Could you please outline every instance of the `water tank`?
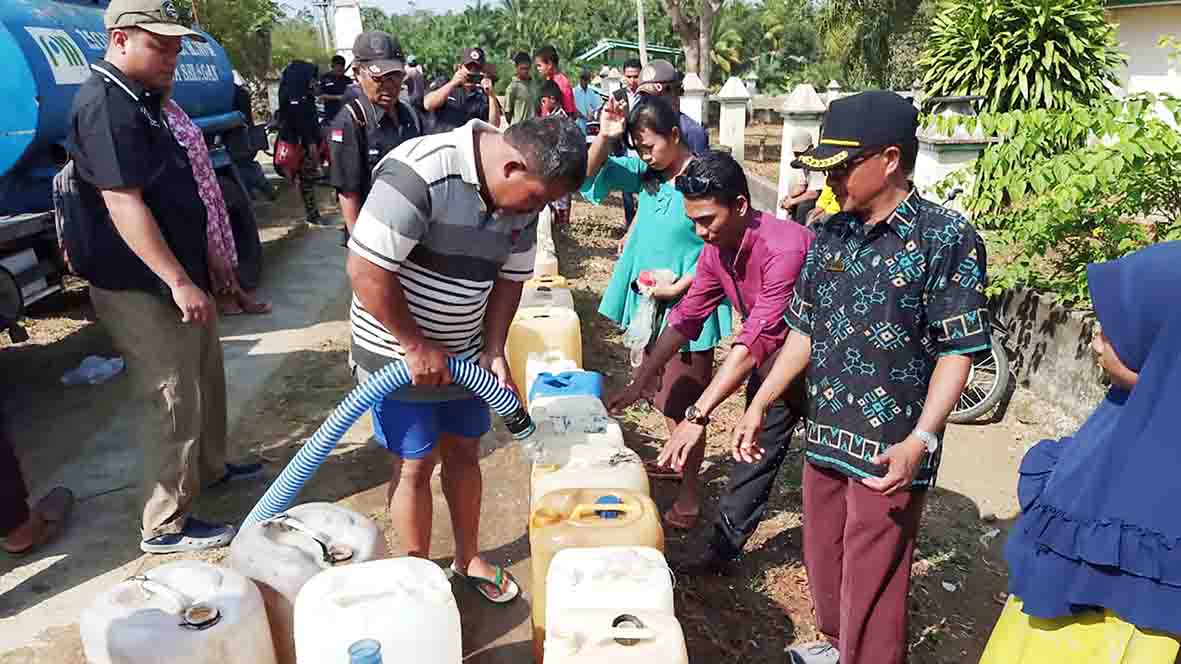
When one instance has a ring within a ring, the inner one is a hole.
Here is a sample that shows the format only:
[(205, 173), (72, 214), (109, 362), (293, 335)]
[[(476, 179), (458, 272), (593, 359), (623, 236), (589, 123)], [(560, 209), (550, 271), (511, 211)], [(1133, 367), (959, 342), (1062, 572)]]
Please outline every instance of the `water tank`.
[[(5, 99), (5, 112), (0, 114), (0, 215), (51, 210), (51, 180), (65, 159), (71, 104), (81, 84), (91, 75), (89, 64), (103, 57), (108, 41), (102, 18), (108, 2), (93, 0), (3, 0), (0, 4), (0, 62), (4, 72), (0, 79), (0, 98)], [(223, 48), (211, 39), (207, 44), (185, 39), (177, 70), (177, 86), (173, 97), (195, 119), (210, 119), (233, 114), (232, 66)]]

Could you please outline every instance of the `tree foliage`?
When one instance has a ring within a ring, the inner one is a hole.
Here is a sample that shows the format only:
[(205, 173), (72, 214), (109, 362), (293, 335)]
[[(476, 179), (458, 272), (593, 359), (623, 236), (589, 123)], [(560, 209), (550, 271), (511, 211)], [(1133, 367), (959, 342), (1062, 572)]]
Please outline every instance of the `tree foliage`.
[(1107, 22), (1102, 0), (941, 0), (927, 49), (918, 64), (925, 69), (924, 88), (932, 96), (985, 95), (985, 107), (992, 111), (1023, 110), (1037, 108), (1067, 109), (1075, 104), (1087, 104), (1107, 94), (1107, 85), (1118, 85), (1115, 70), (1126, 58), (1118, 49), (1113, 25)]
[[(994, 291), (1021, 284), (1056, 292), (1070, 304), (1087, 301), (1086, 265), (1112, 259), (1151, 243), (1181, 238), (1181, 136), (1174, 127), (1181, 121), (1181, 100), (1142, 95), (1125, 99), (1106, 98), (1060, 111), (1041, 109), (978, 116), (967, 121), (969, 129), (997, 137), (999, 143), (988, 148), (975, 164), (973, 192), (966, 202), (978, 227), (993, 230), (992, 243), (1016, 254), (992, 269)], [(956, 122), (941, 118), (936, 121), (942, 131), (954, 130)], [(942, 184), (945, 189), (964, 182), (963, 173)]]
[(190, 21), (194, 13), (193, 2), (197, 1), (196, 14), (203, 29), (213, 36), (226, 51), (235, 68), (247, 79), (257, 82), (265, 78), (272, 66), (271, 55), (271, 31), (284, 16), (282, 8), (276, 0), (176, 0), (175, 4), (179, 12)]

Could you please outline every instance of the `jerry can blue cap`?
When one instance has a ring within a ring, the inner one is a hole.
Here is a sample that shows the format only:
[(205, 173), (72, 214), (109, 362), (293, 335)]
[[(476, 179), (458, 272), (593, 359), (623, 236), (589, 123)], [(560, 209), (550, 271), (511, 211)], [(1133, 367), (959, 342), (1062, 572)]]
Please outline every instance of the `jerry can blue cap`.
[[(613, 495), (604, 495), (595, 500), (595, 505), (622, 505), (623, 501), (620, 497)], [(600, 510), (596, 512), (601, 518), (608, 519), (613, 519), (618, 518), (622, 515), (622, 511), (612, 510)]]

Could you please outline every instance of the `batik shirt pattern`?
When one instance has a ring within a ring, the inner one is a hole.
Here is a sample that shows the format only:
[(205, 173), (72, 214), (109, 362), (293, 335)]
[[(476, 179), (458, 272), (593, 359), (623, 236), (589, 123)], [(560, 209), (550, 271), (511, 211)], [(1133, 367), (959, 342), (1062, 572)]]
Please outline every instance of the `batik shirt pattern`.
[[(818, 235), (807, 256), (785, 319), (792, 328), (811, 337), (812, 355), (807, 374), (808, 412), (806, 455), (811, 463), (858, 478), (884, 475), (886, 469), (869, 461), (910, 435), (920, 417), (935, 364), (942, 355), (977, 353), (989, 349), (990, 329), (984, 290), (987, 284), (985, 247), (979, 235), (961, 215), (923, 199), (913, 190), (887, 221), (867, 225), (850, 213), (838, 213), (818, 229)], [(934, 484), (942, 451), (926, 455), (912, 488), (921, 489)]]

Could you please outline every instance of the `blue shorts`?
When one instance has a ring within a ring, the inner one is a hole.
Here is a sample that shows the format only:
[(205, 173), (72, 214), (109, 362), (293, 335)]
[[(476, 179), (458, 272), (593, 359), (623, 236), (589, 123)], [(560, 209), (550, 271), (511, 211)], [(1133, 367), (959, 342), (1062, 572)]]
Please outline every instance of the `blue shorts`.
[(476, 396), (469, 399), (435, 402), (400, 401), (385, 399), (372, 408), (372, 414), (375, 436), (382, 446), (404, 459), (415, 460), (425, 458), (434, 449), (441, 433), (467, 438), (479, 438), (491, 430), (491, 417), (487, 404)]

